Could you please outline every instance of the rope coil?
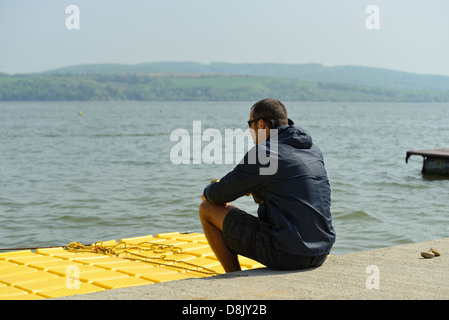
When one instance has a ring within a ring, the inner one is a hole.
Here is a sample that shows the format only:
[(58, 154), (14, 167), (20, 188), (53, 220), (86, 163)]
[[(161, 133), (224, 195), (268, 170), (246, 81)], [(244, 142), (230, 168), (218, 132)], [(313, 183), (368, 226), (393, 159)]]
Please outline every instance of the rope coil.
[(144, 262), (161, 266), (166, 266), (180, 269), (184, 271), (194, 271), (209, 276), (214, 275), (218, 275), (219, 273), (215, 271), (199, 265), (178, 259), (170, 259), (169, 256), (187, 254), (183, 252), (182, 248), (172, 245), (153, 243), (148, 241), (135, 244), (130, 244), (123, 241), (113, 245), (104, 245), (102, 241), (97, 241), (97, 242), (89, 246), (76, 242), (69, 243), (64, 249), (68, 251), (77, 253), (82, 252), (116, 256), (125, 259)]

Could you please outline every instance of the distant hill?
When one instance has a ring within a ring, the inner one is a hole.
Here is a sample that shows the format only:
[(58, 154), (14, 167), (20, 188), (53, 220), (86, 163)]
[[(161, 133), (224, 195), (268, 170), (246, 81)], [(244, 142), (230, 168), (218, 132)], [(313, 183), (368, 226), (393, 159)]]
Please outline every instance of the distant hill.
[(7, 101), (57, 101), (74, 100), (78, 101), (95, 100), (122, 100), (155, 101), (169, 100), (174, 101), (254, 101), (266, 97), (273, 97), (286, 101), (332, 101), (407, 102), (449, 102), (449, 92), (417, 89), (402, 89), (382, 88), (350, 84), (323, 82), (314, 82), (294, 79), (259, 76), (204, 74), (130, 74), (80, 74), (58, 73), (54, 74), (0, 76), (0, 100)]
[(316, 82), (363, 85), (384, 88), (419, 89), (445, 91), (449, 90), (449, 77), (438, 75), (423, 75), (385, 69), (357, 66), (340, 66), (330, 67), (319, 64), (285, 64), (263, 63), (254, 64), (244, 63), (219, 63), (203, 64), (192, 62), (156, 62), (131, 65), (115, 64), (104, 64), (82, 65), (56, 69), (41, 74), (144, 74), (152, 73), (173, 74), (190, 74), (194, 73), (207, 74), (222, 74), (264, 76), (293, 79)]
[(233, 101), (240, 100), (254, 101), (266, 97), (274, 97), (281, 100), (312, 101), (361, 101), (404, 102), (449, 102), (449, 77), (430, 75), (421, 75), (389, 70), (354, 66), (326, 67), (320, 64), (300, 64), (296, 65), (278, 64), (243, 64), (221, 63), (202, 64), (191, 62), (159, 62), (132, 65), (108, 64), (81, 65), (62, 68), (40, 73), (11, 75), (0, 72), (0, 101), (65, 100), (136, 100), (140, 101), (185, 100), (204, 100), (208, 101), (221, 100)]

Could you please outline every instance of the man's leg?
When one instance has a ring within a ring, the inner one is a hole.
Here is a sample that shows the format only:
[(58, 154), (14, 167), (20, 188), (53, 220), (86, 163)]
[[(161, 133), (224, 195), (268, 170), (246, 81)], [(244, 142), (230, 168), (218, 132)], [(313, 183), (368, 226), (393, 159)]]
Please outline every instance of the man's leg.
[(235, 208), (235, 206), (228, 204), (224, 205), (218, 204), (213, 204), (207, 201), (203, 201), (199, 208), (199, 214), (205, 235), (211, 247), (219, 261), (220, 261), (226, 272), (240, 271), (241, 270), (237, 255), (231, 252), (227, 247), (224, 241), (223, 234), (223, 221), (231, 209)]

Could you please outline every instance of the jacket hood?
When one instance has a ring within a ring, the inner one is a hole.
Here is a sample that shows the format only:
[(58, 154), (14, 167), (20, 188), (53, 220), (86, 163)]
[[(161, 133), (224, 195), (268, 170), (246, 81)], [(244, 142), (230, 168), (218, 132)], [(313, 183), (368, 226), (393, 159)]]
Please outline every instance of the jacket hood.
[(305, 132), (302, 128), (295, 126), (289, 125), (291, 126), (284, 126), (278, 127), (278, 139), (284, 143), (291, 146), (302, 149), (307, 149), (311, 148), (313, 144), (311, 136)]

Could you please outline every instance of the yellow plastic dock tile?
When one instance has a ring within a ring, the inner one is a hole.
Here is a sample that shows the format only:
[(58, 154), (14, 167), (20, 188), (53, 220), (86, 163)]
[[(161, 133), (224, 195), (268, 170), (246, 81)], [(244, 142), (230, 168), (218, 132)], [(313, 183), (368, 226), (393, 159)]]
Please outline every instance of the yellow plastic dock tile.
[(147, 274), (140, 276), (140, 278), (149, 280), (157, 283), (162, 282), (178, 280), (191, 278), (200, 277), (195, 275), (190, 274), (177, 272), (178, 273), (170, 274), (157, 274), (159, 273), (151, 274)]
[(153, 281), (136, 277), (129, 277), (127, 278), (114, 279), (106, 280), (102, 280), (94, 281), (93, 284), (108, 289), (114, 289), (128, 287), (138, 286), (142, 285), (146, 285), (154, 283)]
[(20, 251), (2, 252), (0, 254), (0, 260), (6, 260), (11, 258), (14, 257), (23, 256), (32, 255), (34, 254), (30, 251), (32, 250), (20, 250)]
[(153, 236), (152, 235), (148, 235), (148, 236), (135, 237), (131, 238), (126, 238), (120, 239), (120, 242), (125, 242), (131, 244), (141, 243), (146, 242), (150, 242), (155, 240)]
[(214, 253), (210, 247), (208, 245), (207, 247), (196, 249), (186, 251), (190, 254), (200, 257), (205, 257), (214, 255)]
[(20, 274), (24, 274), (32, 272), (36, 272), (39, 270), (22, 265), (19, 265), (11, 263), (11, 265), (0, 269), (0, 280), (2, 277), (6, 277)]
[(6, 260), (0, 260), (0, 269), (4, 267), (6, 267), (10, 266), (10, 262), (9, 262)]
[(62, 247), (56, 247), (54, 248), (47, 248), (37, 249), (35, 252), (39, 254), (52, 256), (52, 255), (56, 254), (67, 253), (67, 251)]
[(198, 258), (197, 256), (185, 253), (178, 253), (165, 257), (165, 260), (167, 260), (171, 262), (178, 261), (186, 261)]
[[(27, 294), (23, 295), (9, 296), (6, 298), (5, 296), (4, 300), (39, 300), (46, 299), (42, 296), (40, 296), (36, 294)], [(2, 299), (1, 297), (0, 300)]]
[(205, 237), (202, 239), (197, 241), (198, 243), (202, 243), (209, 244), (207, 239)]
[(90, 282), (89, 281), (107, 280), (125, 278), (130, 277), (126, 274), (111, 270), (105, 270), (103, 271), (94, 271), (85, 273), (81, 272), (80, 271), (79, 279), (82, 281)]
[(257, 268), (264, 267), (262, 264), (256, 261), (246, 257), (240, 256), (238, 256), (238, 259), (241, 266), (244, 266), (251, 269), (253, 268)]
[(99, 272), (107, 270), (105, 269), (89, 265), (77, 265), (72, 263), (66, 266), (62, 266), (58, 267), (55, 266), (51, 267), (47, 270), (50, 273), (52, 273), (63, 277), (72, 275), (77, 274), (85, 274), (93, 272)]
[(92, 284), (88, 283), (84, 283), (80, 282), (82, 283), (72, 285), (74, 287), (64, 287), (43, 291), (42, 291), (36, 293), (44, 298), (52, 298), (82, 294), (103, 291), (105, 290), (105, 288)]
[(95, 243), (93, 243), (90, 245), (94, 247), (98, 245), (103, 246), (112, 246), (117, 245), (117, 244), (116, 240), (109, 240), (107, 241), (98, 241)]
[(30, 263), (28, 266), (29, 267), (35, 268), (44, 271), (55, 269), (57, 270), (62, 268), (66, 268), (70, 266), (82, 266), (83, 264), (68, 260), (60, 259), (58, 260), (50, 261), (48, 262), (42, 261)]
[(206, 268), (218, 265), (220, 265), (220, 262), (217, 260), (204, 257), (197, 257), (197, 258), (187, 261), (189, 263), (197, 265), (202, 267), (206, 267)]
[(139, 277), (143, 275), (152, 274), (176, 274), (177, 272), (176, 270), (168, 268), (160, 267), (152, 267), (150, 268), (124, 268), (119, 270), (119, 272), (127, 273), (128, 274), (132, 276)]
[(19, 296), (23, 296), (28, 294), (28, 292), (15, 287), (9, 286), (5, 286), (7, 287), (0, 287), (0, 299), (4, 300), (9, 299), (9, 297)]
[(123, 261), (113, 261), (111, 262), (107, 261), (101, 262), (97, 264), (94, 264), (95, 267), (97, 267), (109, 270), (115, 270), (115, 271), (123, 268), (142, 267), (154, 267), (153, 265), (125, 259), (120, 259)]
[(152, 258), (159, 258), (163, 255), (167, 256), (168, 257), (174, 254), (170, 251), (166, 252), (162, 252), (158, 250), (152, 250), (150, 251), (140, 251), (142, 252), (135, 251), (131, 251), (131, 253), (130, 254), (126, 254), (122, 256), (121, 257), (125, 259), (129, 259), (129, 261), (134, 260), (141, 260), (150, 262)]
[(121, 261), (124, 259), (120, 258), (117, 258), (112, 256), (106, 255), (96, 254), (99, 256), (97, 257), (93, 257), (85, 256), (80, 254), (78, 257), (74, 257), (73, 259), (70, 259), (71, 261), (88, 265), (96, 265), (100, 263), (110, 262), (117, 261)]
[[(161, 234), (121, 239), (119, 243), (115, 240), (99, 241), (92, 245), (83, 246), (78, 243), (72, 243), (65, 247), (46, 248), (38, 249), (34, 252), (27, 250), (0, 253), (0, 299), (39, 299), (81, 294), (109, 289), (137, 286), (189, 278), (207, 277), (225, 272), (206, 240), (204, 234), (198, 233), (187, 234), (176, 232)], [(259, 262), (239, 256), (239, 261), (243, 269), (249, 269), (263, 267)], [(112, 250), (105, 254), (105, 249)]]
[(171, 233), (165, 233), (157, 234), (156, 237), (157, 238), (169, 239), (174, 240), (188, 241), (193, 242), (197, 242), (201, 240), (206, 240), (205, 235), (201, 233), (185, 233), (173, 232)]
[(27, 266), (34, 263), (38, 262), (42, 262), (46, 263), (54, 261), (57, 261), (62, 260), (54, 257), (36, 254), (34, 256), (20, 257), (14, 257), (7, 261), (12, 262), (18, 264), (22, 264)]
[(54, 289), (70, 287), (72, 282), (73, 283), (74, 283), (73, 279), (68, 278), (64, 277), (58, 277), (56, 278), (47, 280), (43, 280), (25, 283), (16, 285), (15, 287), (29, 292), (34, 293), (51, 290)]
[(163, 259), (156, 258), (152, 258), (147, 260), (148, 261), (147, 263), (155, 267), (161, 266), (164, 267), (172, 266), (174, 263), (175, 262)]
[(50, 279), (59, 277), (57, 275), (42, 271), (35, 271), (37, 272), (33, 272), (24, 274), (14, 275), (6, 277), (2, 277), (0, 278), (0, 282), (11, 286), (23, 283)]
[(226, 272), (225, 271), (222, 265), (220, 264), (217, 265), (208, 267), (207, 269), (215, 272), (218, 274), (222, 274)]
[(151, 272), (151, 270), (156, 268), (158, 267), (150, 266), (137, 266), (139, 267), (133, 266), (135, 267), (119, 267), (118, 269), (114, 270), (131, 276), (136, 276), (138, 277), (139, 275)]
[(187, 252), (200, 249), (209, 248), (210, 248), (209, 245), (201, 243), (193, 242), (186, 242), (186, 243), (175, 246), (183, 251), (181, 252)]
[(138, 261), (121, 258), (117, 261), (113, 260), (111, 261), (107, 260), (101, 261), (97, 263), (92, 264), (92, 266), (110, 270), (115, 270), (120, 266), (126, 266), (130, 267), (135, 266), (139, 266), (141, 262)]
[(179, 240), (191, 242), (197, 242), (202, 240), (202, 241), (206, 240), (205, 235), (203, 234), (197, 233), (194, 233), (190, 234), (182, 234), (175, 239)]
[(104, 259), (105, 256), (101, 254), (94, 253), (76, 252), (70, 252), (66, 251), (65, 253), (61, 253), (55, 254), (52, 256), (59, 258), (70, 260), (74, 260), (89, 259), (93, 258), (96, 259)]
[(175, 247), (179, 245), (185, 244), (188, 242), (175, 239), (165, 239), (161, 241), (160, 241), (154, 244), (166, 246), (170, 246)]
[(156, 238), (172, 239), (177, 237), (181, 235), (181, 233), (179, 232), (171, 232), (169, 233), (162, 233), (156, 234)]

